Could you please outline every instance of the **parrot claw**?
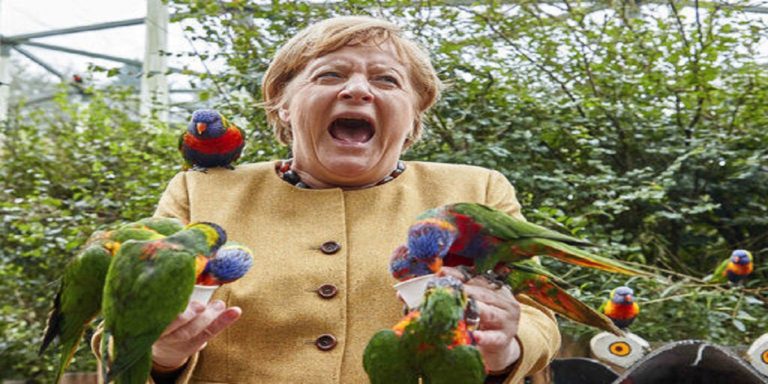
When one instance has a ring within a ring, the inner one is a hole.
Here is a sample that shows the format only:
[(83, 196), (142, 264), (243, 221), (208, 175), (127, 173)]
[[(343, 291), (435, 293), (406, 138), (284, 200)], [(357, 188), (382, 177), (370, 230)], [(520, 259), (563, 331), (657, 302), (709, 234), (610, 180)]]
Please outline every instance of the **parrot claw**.
[(235, 170), (235, 166), (231, 165), (232, 164), (228, 164), (224, 166), (226, 169), (231, 170)]
[(467, 281), (469, 280), (474, 276), (471, 270), (471, 267), (464, 265), (460, 265), (455, 268), (462, 274), (462, 280), (466, 282)]
[(193, 171), (197, 171), (203, 173), (207, 173), (208, 168), (197, 165), (194, 165), (191, 169)]
[(480, 275), (482, 277), (487, 280), (488, 283), (493, 286), (493, 289), (496, 290), (501, 289), (504, 285), (504, 281), (501, 279), (502, 278), (491, 271), (489, 271), (484, 274)]
[(469, 331), (473, 331), (479, 328), (480, 318), (479, 308), (476, 303), (475, 299), (470, 297), (468, 300), (464, 315), (466, 324)]

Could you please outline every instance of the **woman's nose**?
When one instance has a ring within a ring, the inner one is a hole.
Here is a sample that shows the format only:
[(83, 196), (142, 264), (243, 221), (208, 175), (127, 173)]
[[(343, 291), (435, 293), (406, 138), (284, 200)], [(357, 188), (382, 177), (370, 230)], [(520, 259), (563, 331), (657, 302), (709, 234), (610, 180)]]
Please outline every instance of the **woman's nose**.
[(339, 93), (339, 99), (348, 101), (369, 103), (373, 101), (374, 97), (370, 89), (367, 79), (360, 76), (352, 76)]

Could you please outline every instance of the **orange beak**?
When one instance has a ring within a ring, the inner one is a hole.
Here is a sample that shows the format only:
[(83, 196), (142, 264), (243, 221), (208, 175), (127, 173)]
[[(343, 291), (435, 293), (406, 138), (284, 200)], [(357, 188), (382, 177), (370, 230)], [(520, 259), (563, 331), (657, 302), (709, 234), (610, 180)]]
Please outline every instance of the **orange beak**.
[(207, 124), (202, 122), (198, 122), (196, 126), (196, 131), (197, 129), (198, 134), (202, 135), (206, 130), (207, 128)]

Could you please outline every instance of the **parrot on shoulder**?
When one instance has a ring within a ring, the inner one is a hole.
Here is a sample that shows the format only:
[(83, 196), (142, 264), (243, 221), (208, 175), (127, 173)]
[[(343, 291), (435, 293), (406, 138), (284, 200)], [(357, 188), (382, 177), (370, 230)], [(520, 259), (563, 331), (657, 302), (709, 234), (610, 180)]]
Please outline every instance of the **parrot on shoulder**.
[(742, 284), (753, 271), (754, 267), (753, 256), (748, 250), (738, 249), (733, 251), (730, 257), (722, 261), (715, 270), (713, 274), (709, 276), (707, 280), (711, 282), (720, 284), (729, 282), (735, 285)]
[(433, 279), (428, 284), (424, 294), (424, 300), (418, 308), (410, 312), (397, 324), (391, 329), (381, 330), (372, 337), (365, 349), (363, 359), (364, 368), (372, 384), (418, 384), (419, 382), (433, 384), (482, 384), (487, 373), (480, 353), (474, 345), (475, 341), (467, 325), (465, 314), (476, 309), (472, 309), (474, 302), (465, 295), (462, 282), (452, 277), (447, 276)]
[(162, 238), (175, 226), (182, 227), (177, 219), (143, 219), (137, 222), (124, 225), (115, 230), (94, 232), (80, 251), (66, 266), (50, 312), (39, 352), (41, 356), (57, 336), (62, 348), (54, 382), (59, 382), (77, 349), (85, 331), (89, 328), (91, 322), (100, 312), (101, 308), (103, 288), (109, 266), (121, 243), (130, 240), (154, 240)]
[(115, 255), (107, 273), (102, 303), (104, 322), (104, 331), (101, 342), (101, 353), (105, 363), (104, 382), (114, 381), (118, 384), (134, 384), (145, 383), (151, 371), (151, 346), (159, 338), (163, 331), (186, 307), (195, 283), (198, 266), (198, 254), (210, 258), (226, 241), (226, 234), (222, 228), (212, 223), (201, 222), (187, 225), (184, 229), (164, 238), (142, 241), (125, 241)]
[(233, 163), (240, 157), (245, 143), (245, 132), (216, 111), (208, 109), (201, 109), (193, 112), (191, 120), (184, 132), (179, 136), (178, 148), (185, 162), (184, 170), (191, 168), (196, 171), (206, 172), (207, 168), (220, 167), (234, 169)]
[(602, 304), (599, 310), (611, 319), (615, 325), (621, 329), (627, 328), (636, 318), (640, 311), (639, 306), (634, 300), (633, 296), (634, 292), (631, 288), (624, 286), (620, 286), (611, 291), (609, 299)]

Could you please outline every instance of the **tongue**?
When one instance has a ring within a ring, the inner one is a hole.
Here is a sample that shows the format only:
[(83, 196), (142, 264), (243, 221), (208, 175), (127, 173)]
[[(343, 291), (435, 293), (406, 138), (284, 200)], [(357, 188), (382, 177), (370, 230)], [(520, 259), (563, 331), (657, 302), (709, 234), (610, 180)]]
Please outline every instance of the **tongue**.
[(330, 131), (331, 135), (335, 138), (342, 141), (357, 143), (363, 143), (369, 140), (372, 136), (370, 127), (363, 125), (339, 124), (333, 124)]

